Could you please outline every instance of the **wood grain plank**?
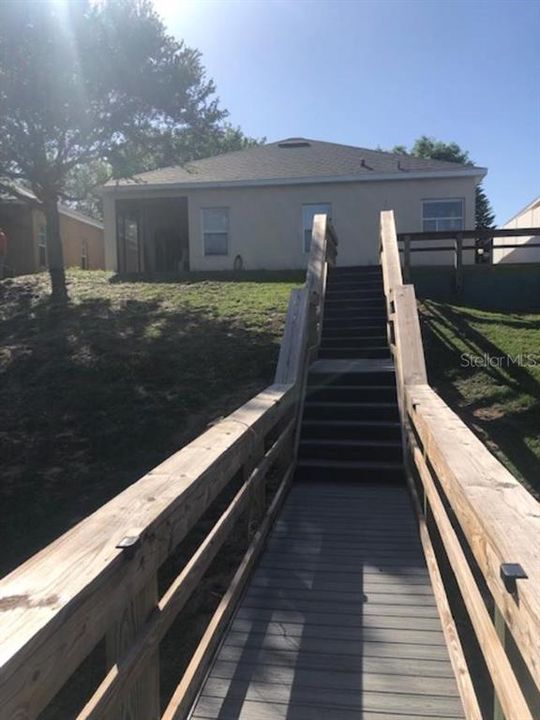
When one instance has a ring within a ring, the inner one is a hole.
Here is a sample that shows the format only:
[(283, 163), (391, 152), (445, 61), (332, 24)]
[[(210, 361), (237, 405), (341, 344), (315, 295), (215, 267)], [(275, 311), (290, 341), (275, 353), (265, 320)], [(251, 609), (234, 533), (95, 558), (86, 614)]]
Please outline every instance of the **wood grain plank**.
[[(407, 408), (432, 467), (453, 509), (491, 592), (539, 689), (540, 685), (540, 549), (540, 505), (490, 452), (485, 446), (445, 404), (429, 386), (414, 386), (407, 390)], [(520, 562), (529, 578), (518, 582), (517, 594), (513, 595), (507, 592), (498, 572), (502, 562)]]
[[(290, 386), (271, 386), (146, 475), (74, 528), (18, 568), (0, 582), (0, 706), (8, 717), (33, 718), (43, 709), (122, 612), (127, 596), (138, 593), (240, 467), (255, 445), (292, 406), (294, 395)], [(130, 560), (116, 546), (123, 537), (140, 536), (140, 548)]]

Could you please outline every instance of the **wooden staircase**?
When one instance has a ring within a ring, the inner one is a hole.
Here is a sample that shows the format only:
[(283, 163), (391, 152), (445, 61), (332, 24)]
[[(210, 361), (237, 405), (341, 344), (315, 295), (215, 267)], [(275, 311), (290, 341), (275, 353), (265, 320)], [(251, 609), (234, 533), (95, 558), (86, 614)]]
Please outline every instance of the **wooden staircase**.
[(331, 268), (327, 281), (319, 359), (311, 367), (308, 375), (296, 478), (301, 480), (326, 479), (353, 480), (363, 482), (404, 482), (401, 429), (394, 368), (387, 339), (385, 299), (380, 266)]

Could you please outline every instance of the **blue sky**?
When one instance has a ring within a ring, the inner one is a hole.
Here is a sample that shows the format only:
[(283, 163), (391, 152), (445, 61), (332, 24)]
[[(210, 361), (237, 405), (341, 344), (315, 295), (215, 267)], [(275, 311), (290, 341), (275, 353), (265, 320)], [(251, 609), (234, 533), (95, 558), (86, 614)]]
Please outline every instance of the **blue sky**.
[(460, 144), (476, 163), (489, 168), (485, 186), (501, 224), (540, 193), (540, 0), (339, 0), (332, 2), (322, 0), (155, 0), (155, 5), (172, 34), (201, 51), (208, 75), (215, 80), (222, 105), (230, 111), (230, 121), (241, 126), (247, 134), (272, 140), (296, 135), (371, 148), (390, 148), (397, 144), (411, 144), (421, 133)]

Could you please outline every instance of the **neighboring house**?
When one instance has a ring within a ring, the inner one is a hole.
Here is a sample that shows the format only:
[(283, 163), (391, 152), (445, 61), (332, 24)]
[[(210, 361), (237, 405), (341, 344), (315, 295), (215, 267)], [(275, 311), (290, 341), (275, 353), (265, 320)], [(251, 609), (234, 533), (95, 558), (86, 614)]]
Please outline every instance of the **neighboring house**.
[[(313, 214), (327, 211), (331, 216), (340, 242), (338, 262), (343, 265), (378, 264), (379, 212), (384, 209), (394, 209), (399, 233), (450, 229), (473, 229), (475, 224), (475, 188), (487, 171), (483, 168), (425, 159), (300, 138), (293, 138), (193, 162), (186, 165), (146, 172), (129, 179), (110, 181), (103, 189), (106, 265), (108, 269), (123, 272), (194, 270), (199, 271), (246, 269), (290, 269), (306, 267)], [(427, 253), (415, 254), (415, 263), (452, 263), (452, 253)]]
[[(497, 238), (495, 242), (500, 245), (510, 245), (519, 244), (523, 246), (519, 248), (498, 249), (494, 249), (493, 254), (493, 259), (494, 263), (521, 263), (540, 262), (540, 247), (528, 247), (530, 243), (540, 244), (540, 235), (532, 236), (519, 237)], [(502, 226), (503, 229), (536, 228), (540, 228), (540, 196), (529, 204)]]
[[(4, 194), (0, 195), (0, 225), (8, 235), (8, 250), (5, 262), (5, 275), (22, 275), (36, 272), (47, 268), (47, 238), (46, 219), (35, 196), (26, 189), (19, 187), (18, 192), (28, 198), (28, 202), (21, 198)], [(105, 269), (103, 225), (97, 221), (64, 205), (59, 204), (60, 233), (62, 241), (65, 267), (79, 267), (85, 269)]]

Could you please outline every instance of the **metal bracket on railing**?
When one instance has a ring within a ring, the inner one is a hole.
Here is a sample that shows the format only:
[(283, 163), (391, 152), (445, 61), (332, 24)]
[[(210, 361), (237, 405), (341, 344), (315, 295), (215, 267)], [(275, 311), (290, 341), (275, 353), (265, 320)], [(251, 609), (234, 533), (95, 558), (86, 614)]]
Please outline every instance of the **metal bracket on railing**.
[(127, 559), (131, 559), (134, 555), (136, 551), (141, 545), (141, 536), (125, 536), (115, 547), (122, 550)]
[(516, 593), (517, 589), (517, 585), (516, 581), (519, 579), (527, 579), (528, 575), (527, 574), (519, 563), (502, 563), (500, 567), (500, 576), (504, 584), (507, 591), (512, 594)]

